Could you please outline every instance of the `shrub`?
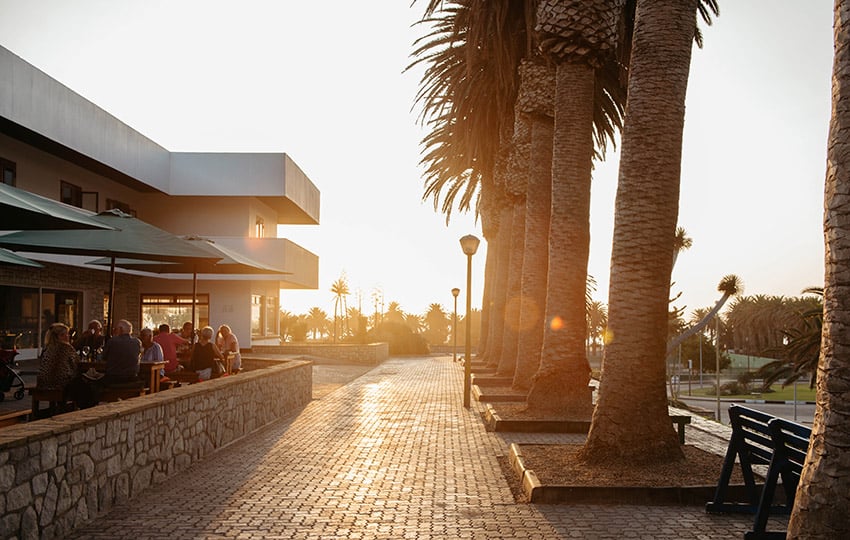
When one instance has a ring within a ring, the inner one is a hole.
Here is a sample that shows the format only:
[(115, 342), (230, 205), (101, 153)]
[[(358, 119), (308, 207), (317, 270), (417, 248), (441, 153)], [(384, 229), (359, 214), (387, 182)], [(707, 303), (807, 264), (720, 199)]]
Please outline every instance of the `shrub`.
[(367, 342), (387, 342), (389, 345), (389, 355), (409, 355), (426, 354), (430, 353), (430, 348), (423, 336), (416, 334), (408, 327), (401, 323), (388, 322), (380, 325), (367, 333)]

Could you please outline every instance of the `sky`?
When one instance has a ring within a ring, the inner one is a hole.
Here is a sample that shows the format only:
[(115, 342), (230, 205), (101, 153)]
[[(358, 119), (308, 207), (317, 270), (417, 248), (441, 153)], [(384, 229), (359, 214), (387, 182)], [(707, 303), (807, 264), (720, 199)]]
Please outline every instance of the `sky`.
[[(450, 224), (423, 196), (420, 140), (424, 135), (414, 104), (422, 70), (407, 70), (414, 41), (427, 31), (418, 24), (425, 1), (373, 0), (368, 6), (347, 0), (312, 2), (269, 0), (0, 0), (0, 44), (169, 150), (216, 152), (286, 152), (321, 191), (321, 223), (317, 226), (280, 226), (278, 233), (320, 256), (319, 286), (317, 290), (281, 291), (282, 309), (298, 314), (317, 306), (333, 314), (332, 282), (344, 276), (352, 293), (347, 304), (372, 314), (376, 298), (398, 303), (403, 311), (423, 315), (435, 302), (451, 313), (453, 287), (461, 288), (459, 311), (465, 306), (466, 261), (458, 239), (469, 233), (484, 239), (475, 216), (454, 212)], [(674, 271), (672, 292), (686, 311), (712, 305), (720, 296), (716, 289), (723, 275), (737, 274), (744, 283), (743, 294), (798, 296), (805, 287), (823, 285), (823, 195), (829, 115), (832, 53), (832, 2), (828, 0), (720, 0), (720, 15), (709, 28), (701, 23), (706, 46), (694, 48), (686, 107), (679, 218), (694, 246), (680, 255)], [(588, 271), (598, 284), (594, 299), (607, 303), (618, 153), (613, 147), (594, 172), (591, 208), (591, 251)], [(483, 241), (473, 260), (472, 307), (481, 307), (486, 245)]]

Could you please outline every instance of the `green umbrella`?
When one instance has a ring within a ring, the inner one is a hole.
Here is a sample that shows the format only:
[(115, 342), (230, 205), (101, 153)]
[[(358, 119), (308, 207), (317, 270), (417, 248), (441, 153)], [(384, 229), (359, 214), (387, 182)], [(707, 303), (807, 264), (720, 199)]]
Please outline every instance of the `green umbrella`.
[(94, 221), (107, 229), (89, 230), (24, 230), (0, 236), (0, 247), (25, 252), (108, 257), (110, 261), (110, 282), (107, 335), (110, 330), (113, 317), (113, 301), (115, 278), (115, 259), (120, 258), (165, 261), (203, 266), (213, 264), (221, 258), (210, 253), (194, 244), (118, 210), (114, 209), (91, 216)]
[(33, 193), (0, 183), (0, 230), (45, 230), (68, 229), (104, 229), (110, 227), (93, 219), (94, 213), (47, 198)]
[(39, 263), (13, 253), (7, 250), (0, 248), (0, 263), (5, 264), (41, 268), (44, 266)]
[[(193, 290), (192, 319), (194, 323), (195, 311), (195, 300), (197, 293), (197, 274), (288, 274), (292, 273), (255, 260), (243, 254), (217, 243), (213, 240), (197, 236), (186, 236), (182, 238), (195, 246), (207, 252), (210, 256), (219, 257), (214, 263), (182, 262), (170, 262), (155, 260), (142, 260), (135, 258), (116, 258), (114, 262), (115, 266), (120, 268), (162, 274), (168, 273), (179, 274), (193, 274)], [(89, 263), (102, 265), (112, 264), (112, 259), (102, 258)]]

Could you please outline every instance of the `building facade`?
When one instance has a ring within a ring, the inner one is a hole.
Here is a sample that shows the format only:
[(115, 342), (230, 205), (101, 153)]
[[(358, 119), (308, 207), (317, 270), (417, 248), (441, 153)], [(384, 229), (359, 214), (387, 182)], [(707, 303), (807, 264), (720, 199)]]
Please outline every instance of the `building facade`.
[[(127, 318), (138, 328), (166, 322), (178, 325), (191, 317), (193, 297), (196, 326), (229, 324), (245, 349), (255, 344), (276, 344), (279, 339), (279, 290), (318, 288), (318, 256), (277, 234), (278, 225), (320, 223), (320, 192), (289, 156), (283, 153), (202, 153), (170, 152), (4, 48), (0, 47), (0, 177), (6, 184), (94, 212), (116, 208), (178, 236), (201, 236), (286, 274), (199, 274), (195, 282), (192, 275), (118, 271), (114, 301), (114, 319)], [(64, 322), (75, 328), (84, 328), (89, 319), (105, 320), (108, 268), (90, 263), (95, 257), (66, 256), (25, 253), (45, 266), (39, 269), (0, 264), (0, 335), (19, 335), (18, 346), (27, 351), (37, 350), (45, 326), (53, 322)]]

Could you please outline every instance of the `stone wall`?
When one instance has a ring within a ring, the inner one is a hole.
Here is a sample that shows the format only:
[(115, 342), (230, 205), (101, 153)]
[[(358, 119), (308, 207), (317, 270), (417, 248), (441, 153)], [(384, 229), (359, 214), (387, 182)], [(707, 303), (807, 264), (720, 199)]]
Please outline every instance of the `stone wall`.
[(312, 399), (312, 363), (304, 360), (292, 360), (268, 368), (174, 389), (1, 429), (0, 437), (0, 538), (61, 538), (78, 526), (108, 511), (117, 503), (130, 499), (149, 486), (160, 483), (220, 448), (274, 421), (289, 415), (306, 405)]
[(282, 355), (307, 355), (339, 361), (347, 364), (366, 365), (378, 365), (389, 357), (389, 344), (385, 342), (359, 345), (355, 344), (313, 344), (303, 343), (293, 344), (289, 343), (275, 346), (253, 346), (250, 354), (259, 355), (267, 354)]

